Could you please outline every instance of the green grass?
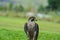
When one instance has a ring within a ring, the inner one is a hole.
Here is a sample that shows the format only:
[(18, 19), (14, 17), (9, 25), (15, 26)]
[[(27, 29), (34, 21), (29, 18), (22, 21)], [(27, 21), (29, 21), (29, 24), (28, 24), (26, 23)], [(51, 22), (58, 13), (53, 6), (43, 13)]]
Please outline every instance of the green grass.
[[(9, 17), (4, 17), (0, 16), (0, 40), (27, 40), (27, 37), (24, 31), (24, 27), (23, 29), (24, 25), (24, 24), (27, 20), (28, 19), (22, 18), (17, 18), (11, 17), (13, 18)], [(60, 40), (60, 24), (52, 22), (43, 21), (39, 21), (38, 19), (37, 23), (39, 24), (39, 29), (40, 27), (39, 33), (38, 40)]]
[[(25, 35), (24, 31), (20, 30), (21, 31), (10, 30), (4, 29), (0, 29), (0, 40), (27, 40), (27, 36)], [(38, 40), (60, 40), (60, 34), (52, 33), (45, 32), (41, 32), (39, 35)]]

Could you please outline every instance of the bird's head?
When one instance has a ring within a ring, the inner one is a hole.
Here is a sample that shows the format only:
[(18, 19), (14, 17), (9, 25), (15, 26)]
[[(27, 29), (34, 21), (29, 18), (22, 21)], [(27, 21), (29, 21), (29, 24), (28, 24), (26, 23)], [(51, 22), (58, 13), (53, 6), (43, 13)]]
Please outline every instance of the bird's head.
[(30, 22), (34, 21), (37, 21), (36, 17), (32, 16), (30, 17), (29, 17), (28, 21), (32, 21)]

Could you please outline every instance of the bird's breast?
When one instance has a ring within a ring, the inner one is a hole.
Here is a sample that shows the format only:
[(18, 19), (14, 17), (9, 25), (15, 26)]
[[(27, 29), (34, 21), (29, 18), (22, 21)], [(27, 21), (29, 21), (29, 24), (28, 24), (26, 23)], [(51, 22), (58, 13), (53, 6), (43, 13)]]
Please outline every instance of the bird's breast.
[(26, 25), (28, 26), (28, 30), (32, 31), (33, 29), (34, 31), (35, 23), (34, 22), (30, 22)]

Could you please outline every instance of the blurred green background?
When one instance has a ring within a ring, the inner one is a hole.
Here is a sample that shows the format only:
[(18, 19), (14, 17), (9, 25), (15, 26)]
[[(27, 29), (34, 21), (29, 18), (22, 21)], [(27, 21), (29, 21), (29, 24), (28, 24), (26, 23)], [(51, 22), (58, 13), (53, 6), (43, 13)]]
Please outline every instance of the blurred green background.
[(35, 21), (38, 23), (39, 27), (39, 33), (38, 40), (60, 40), (60, 0), (0, 0), (0, 40), (27, 40), (28, 39), (27, 36), (24, 31), (24, 24), (29, 20), (27, 19), (31, 16), (35, 16), (36, 17), (38, 21)]

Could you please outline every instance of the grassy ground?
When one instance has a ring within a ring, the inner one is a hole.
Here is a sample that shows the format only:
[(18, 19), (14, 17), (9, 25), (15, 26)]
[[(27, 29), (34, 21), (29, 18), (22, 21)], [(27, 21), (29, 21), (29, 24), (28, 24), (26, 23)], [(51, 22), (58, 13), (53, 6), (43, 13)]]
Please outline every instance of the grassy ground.
[[(24, 25), (24, 23), (28, 20), (24, 18), (17, 18), (5, 17), (1, 17), (0, 15), (0, 40), (27, 40), (27, 37), (24, 31), (24, 27), (23, 29)], [(60, 40), (60, 24), (51, 22), (43, 21), (39, 21), (38, 19), (37, 23), (39, 24), (39, 29), (40, 27), (39, 33), (38, 40)]]

